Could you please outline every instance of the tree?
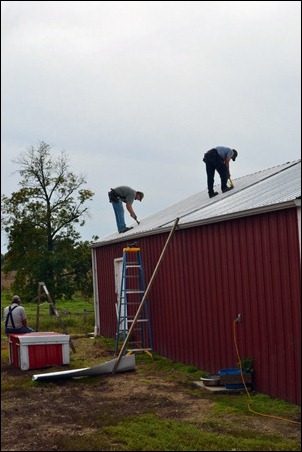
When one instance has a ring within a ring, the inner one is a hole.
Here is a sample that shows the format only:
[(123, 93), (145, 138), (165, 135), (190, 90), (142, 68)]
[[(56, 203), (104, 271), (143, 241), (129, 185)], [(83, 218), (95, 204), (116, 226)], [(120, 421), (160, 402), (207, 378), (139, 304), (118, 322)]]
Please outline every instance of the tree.
[(27, 299), (34, 298), (37, 294), (38, 283), (43, 281), (46, 285), (53, 298), (64, 297), (70, 297), (77, 289), (77, 272), (83, 271), (79, 263), (81, 245), (79, 241), (80, 235), (75, 229), (75, 225), (83, 226), (88, 209), (84, 204), (93, 198), (94, 193), (88, 189), (82, 188), (86, 181), (83, 176), (77, 176), (69, 170), (68, 158), (63, 150), (56, 159), (51, 154), (51, 149), (49, 145), (42, 141), (37, 149), (31, 148), (25, 153), (20, 155), (16, 163), (20, 165), (19, 173), (21, 177), (20, 190), (11, 194), (11, 196), (2, 195), (2, 225), (8, 237), (8, 250), (5, 256), (4, 271), (10, 271), (11, 267), (17, 271), (13, 289)]

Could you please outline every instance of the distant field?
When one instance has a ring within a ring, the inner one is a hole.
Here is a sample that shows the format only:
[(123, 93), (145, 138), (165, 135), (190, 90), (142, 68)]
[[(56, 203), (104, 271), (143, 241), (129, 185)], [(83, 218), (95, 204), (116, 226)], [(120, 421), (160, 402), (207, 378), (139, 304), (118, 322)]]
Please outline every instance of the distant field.
[[(93, 299), (85, 300), (79, 296), (78, 296), (71, 300), (60, 300), (56, 301), (55, 306), (60, 318), (55, 315), (50, 315), (50, 303), (45, 300), (40, 303), (39, 308), (37, 302), (32, 302), (22, 303), (22, 305), (25, 309), (28, 320), (28, 325), (37, 331), (53, 331), (62, 332), (61, 321), (69, 334), (86, 334), (94, 331), (95, 318), (94, 317), (94, 306)], [(11, 296), (12, 296), (9, 291), (1, 291), (1, 314), (3, 319), (3, 309), (10, 304)], [(2, 320), (1, 325), (1, 335), (4, 334), (4, 325)]]

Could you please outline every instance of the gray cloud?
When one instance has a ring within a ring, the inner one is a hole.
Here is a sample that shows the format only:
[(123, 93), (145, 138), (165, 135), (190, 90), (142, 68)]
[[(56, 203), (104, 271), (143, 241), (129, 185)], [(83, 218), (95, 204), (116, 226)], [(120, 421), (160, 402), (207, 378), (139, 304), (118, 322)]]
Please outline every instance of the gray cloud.
[(19, 154), (42, 140), (53, 146), (54, 153), (64, 149), (69, 156), (72, 171), (86, 174), (88, 187), (96, 194), (90, 206), (91, 217), (80, 231), (84, 240), (90, 240), (93, 235), (106, 236), (115, 230), (114, 214), (107, 198), (108, 188), (125, 183), (145, 192), (145, 201), (134, 206), (140, 219), (207, 187), (202, 155), (206, 150), (216, 145), (230, 146), (238, 150), (239, 156), (231, 169), (233, 179), (263, 169), (300, 158), (301, 143), (300, 139), (301, 23), (301, 3), (296, 1), (176, 2), (122, 1), (84, 2), (80, 1), (12, 2), (5, 1), (1, 3), (2, 53), (2, 193), (8, 194), (17, 189), (18, 176), (12, 173), (18, 168), (12, 162)]

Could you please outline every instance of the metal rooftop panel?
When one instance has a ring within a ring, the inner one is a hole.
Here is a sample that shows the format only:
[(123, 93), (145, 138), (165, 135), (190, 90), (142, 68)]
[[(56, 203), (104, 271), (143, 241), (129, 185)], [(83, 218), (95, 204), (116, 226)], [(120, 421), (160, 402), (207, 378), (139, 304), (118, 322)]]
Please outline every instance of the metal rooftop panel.
[(290, 162), (233, 180), (234, 184), (234, 189), (226, 193), (222, 194), (220, 190), (220, 183), (215, 186), (220, 195), (209, 199), (207, 189), (195, 194), (179, 202), (141, 220), (140, 225), (122, 235), (117, 232), (101, 239), (94, 243), (93, 247), (100, 246), (123, 239), (159, 233), (171, 228), (176, 218), (180, 218), (178, 227), (189, 227), (199, 224), (219, 221), (229, 218), (249, 215), (261, 211), (267, 211), (279, 208), (287, 203), (292, 206), (297, 198), (301, 198), (301, 160)]

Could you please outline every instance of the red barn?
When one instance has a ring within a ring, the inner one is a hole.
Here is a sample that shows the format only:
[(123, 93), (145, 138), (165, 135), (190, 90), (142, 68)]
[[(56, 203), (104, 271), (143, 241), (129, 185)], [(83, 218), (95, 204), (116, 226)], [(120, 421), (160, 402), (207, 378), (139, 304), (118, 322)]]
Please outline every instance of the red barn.
[[(300, 240), (301, 234), (301, 159), (236, 179), (234, 190), (210, 199), (206, 191), (200, 192), (142, 220), (140, 225), (124, 234), (115, 233), (93, 244), (92, 249), (95, 299), (95, 334), (115, 339), (117, 319), (115, 307), (119, 291), (121, 264), (123, 249), (127, 244), (135, 241), (141, 250), (146, 283), (150, 280), (176, 218), (179, 222), (148, 294), (148, 300), (153, 339), (154, 352), (170, 359), (179, 361), (216, 374), (218, 370), (237, 366), (236, 339), (240, 356), (254, 358), (254, 390), (297, 404), (301, 404), (301, 336), (300, 332), (301, 304), (300, 272), (301, 268)], [(241, 322), (236, 322), (239, 313)]]

